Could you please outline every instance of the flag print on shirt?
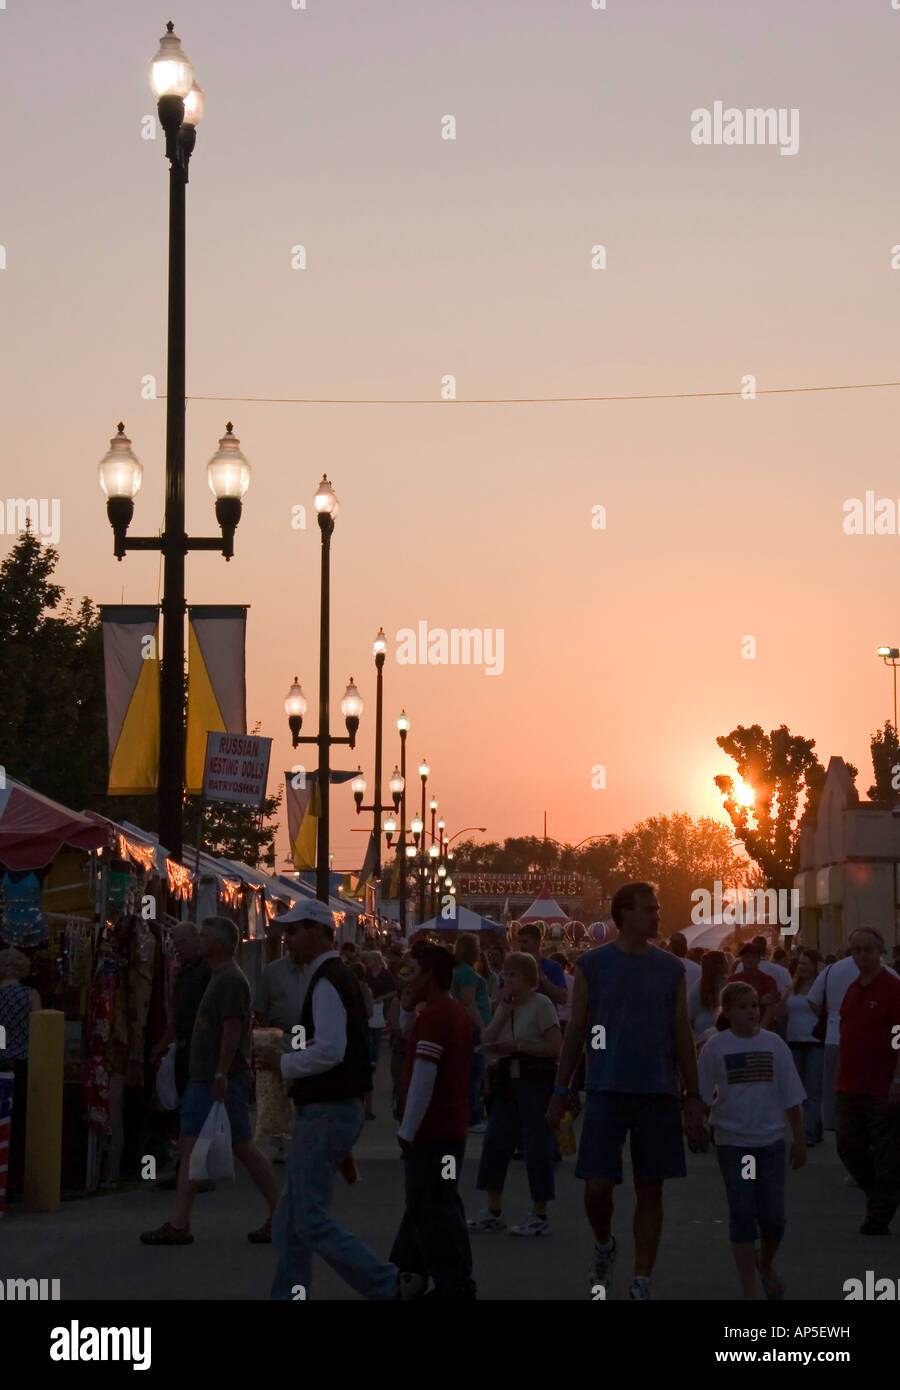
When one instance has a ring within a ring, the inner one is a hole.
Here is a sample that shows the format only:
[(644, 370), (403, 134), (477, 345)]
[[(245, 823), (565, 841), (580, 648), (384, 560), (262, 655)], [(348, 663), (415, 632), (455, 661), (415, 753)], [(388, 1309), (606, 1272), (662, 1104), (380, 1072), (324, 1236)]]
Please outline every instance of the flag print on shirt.
[(774, 1078), (774, 1062), (773, 1053), (768, 1051), (753, 1051), (749, 1052), (725, 1054), (724, 1059), (727, 1083), (731, 1085), (753, 1082), (772, 1082)]

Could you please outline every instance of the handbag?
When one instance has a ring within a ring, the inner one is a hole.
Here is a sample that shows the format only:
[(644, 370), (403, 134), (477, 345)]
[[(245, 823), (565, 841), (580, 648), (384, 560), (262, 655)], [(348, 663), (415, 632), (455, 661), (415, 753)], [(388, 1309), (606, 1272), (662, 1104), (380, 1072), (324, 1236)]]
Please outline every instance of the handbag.
[(812, 1036), (817, 1042), (824, 1043), (827, 1032), (828, 1013), (827, 1004), (827, 987), (828, 975), (832, 967), (830, 964), (825, 973), (825, 979), (823, 987), (823, 1012), (818, 1018), (812, 1030)]
[[(498, 1079), (503, 1087), (511, 1080), (511, 1065), (514, 1060), (518, 1063), (520, 1079), (527, 1081), (553, 1085), (556, 1076), (557, 1064), (555, 1058), (541, 1057), (523, 1053), (515, 1053), (510, 1057), (502, 1058), (498, 1064)], [(512, 1037), (515, 1041), (515, 1010), (513, 1009), (510, 1019)]]
[(159, 1102), (163, 1109), (167, 1111), (177, 1110), (179, 1105), (179, 1097), (175, 1077), (175, 1054), (176, 1046), (173, 1042), (169, 1047), (159, 1066), (156, 1077), (156, 1091)]

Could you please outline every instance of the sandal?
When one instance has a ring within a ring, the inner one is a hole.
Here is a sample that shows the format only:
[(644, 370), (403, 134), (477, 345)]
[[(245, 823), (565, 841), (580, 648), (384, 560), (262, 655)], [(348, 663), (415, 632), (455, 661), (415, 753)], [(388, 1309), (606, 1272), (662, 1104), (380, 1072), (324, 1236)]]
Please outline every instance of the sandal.
[(258, 1244), (272, 1244), (271, 1218), (268, 1218), (261, 1227), (256, 1230), (249, 1233), (247, 1238), (251, 1243)]
[(146, 1245), (188, 1245), (194, 1242), (194, 1238), (189, 1227), (181, 1228), (173, 1227), (170, 1222), (166, 1222), (155, 1230), (145, 1232), (140, 1235), (140, 1241)]
[(772, 1301), (783, 1301), (785, 1297), (785, 1286), (779, 1277), (772, 1271), (764, 1273), (757, 1259), (757, 1268), (767, 1300)]

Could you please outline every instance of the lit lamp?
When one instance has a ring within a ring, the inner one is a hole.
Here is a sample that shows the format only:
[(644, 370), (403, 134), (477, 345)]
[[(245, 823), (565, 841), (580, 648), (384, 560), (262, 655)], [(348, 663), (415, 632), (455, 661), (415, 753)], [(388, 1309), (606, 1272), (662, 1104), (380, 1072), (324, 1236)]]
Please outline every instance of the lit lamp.
[(308, 703), (296, 676), (284, 703), (285, 710), (287, 714), (294, 747), (298, 745), (302, 721), (307, 711)]
[(349, 736), (349, 745), (351, 749), (355, 747), (355, 738), (359, 725), (359, 718), (364, 708), (364, 704), (351, 676), (341, 703), (341, 710), (345, 717), (345, 722)]
[(358, 765), (357, 774), (351, 781), (351, 787), (358, 810), (361, 808), (367, 785), (365, 778), (359, 766)]
[(389, 781), (389, 786), (394, 804), (396, 810), (399, 807), (405, 784), (405, 779), (401, 774), (396, 765)]
[(124, 422), (119, 422), (116, 436), (110, 440), (110, 447), (98, 466), (99, 485), (107, 498), (107, 515), (114, 532), (115, 542), (114, 553), (120, 562), (125, 554), (125, 536), (134, 514), (134, 498), (141, 487), (143, 468), (131, 449), (131, 440), (124, 435)]
[(432, 843), (429, 849), (429, 857), (436, 860), (439, 856), (439, 849), (436, 843)]
[(219, 441), (219, 448), (207, 465), (207, 475), (210, 488), (216, 500), (215, 507), (216, 518), (222, 531), (224, 556), (227, 560), (232, 559), (234, 534), (242, 512), (242, 500), (249, 486), (251, 473), (250, 466), (239, 447), (240, 442), (232, 433), (233, 427), (230, 421), (226, 424), (226, 433)]
[(397, 829), (397, 821), (394, 815), (388, 814), (383, 823), (383, 827), (388, 845), (390, 846), (394, 835)]
[(885, 664), (893, 668), (893, 682), (894, 730), (897, 731), (897, 667), (900, 662), (900, 649), (887, 646), (882, 646), (877, 649), (877, 653), (884, 660)]
[(423, 820), (417, 813), (413, 818), (411, 824), (411, 829), (415, 843), (417, 847), (423, 831)]

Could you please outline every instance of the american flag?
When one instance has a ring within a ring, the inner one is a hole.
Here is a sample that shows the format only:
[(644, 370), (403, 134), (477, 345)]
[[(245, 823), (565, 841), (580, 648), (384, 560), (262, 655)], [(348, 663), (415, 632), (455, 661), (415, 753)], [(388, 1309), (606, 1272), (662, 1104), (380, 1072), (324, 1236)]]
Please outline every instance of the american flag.
[(0, 1072), (0, 1218), (4, 1213), (8, 1167), (13, 1087), (14, 1076), (13, 1072)]
[(749, 1052), (727, 1054), (724, 1058), (728, 1085), (733, 1085), (752, 1082), (772, 1082), (774, 1078), (774, 1062), (773, 1053), (766, 1051), (753, 1051)]

